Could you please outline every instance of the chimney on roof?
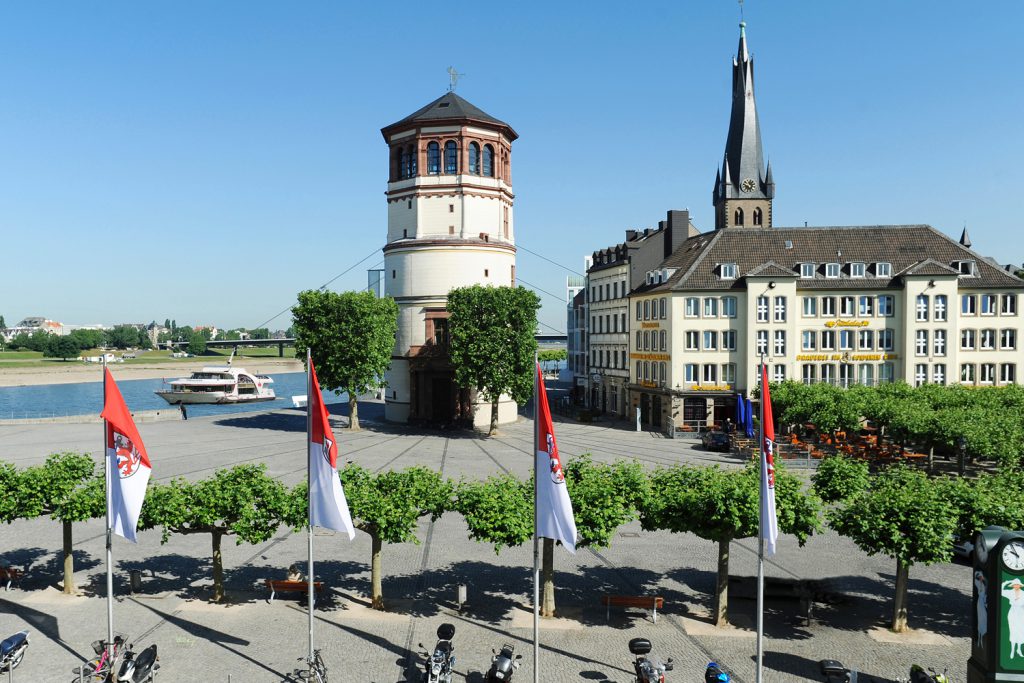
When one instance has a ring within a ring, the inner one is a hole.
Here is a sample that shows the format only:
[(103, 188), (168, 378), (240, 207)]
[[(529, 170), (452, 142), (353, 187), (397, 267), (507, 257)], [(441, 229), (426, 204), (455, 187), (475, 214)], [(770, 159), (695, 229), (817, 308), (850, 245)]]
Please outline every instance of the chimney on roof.
[(638, 234), (636, 230), (630, 229), (626, 229), (626, 241), (632, 241), (636, 239)]
[(688, 208), (683, 210), (669, 210), (667, 213), (667, 220), (661, 223), (666, 226), (664, 236), (663, 257), (668, 257), (683, 245), (689, 234), (690, 220)]

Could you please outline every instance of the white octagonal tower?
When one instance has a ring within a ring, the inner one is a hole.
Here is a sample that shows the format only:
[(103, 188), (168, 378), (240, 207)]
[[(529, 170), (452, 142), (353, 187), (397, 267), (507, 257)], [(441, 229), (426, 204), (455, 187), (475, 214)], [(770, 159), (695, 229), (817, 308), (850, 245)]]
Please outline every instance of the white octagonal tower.
[[(451, 289), (476, 284), (503, 286), (515, 284), (515, 257), (511, 171), (511, 144), (518, 136), (509, 125), (487, 114), (451, 91), (413, 114), (381, 130), (390, 151), (390, 174), (387, 191), (388, 231), (385, 253), (385, 293), (396, 300), (399, 310), (398, 331), (390, 369), (387, 373), (386, 418), (394, 422), (469, 423), (483, 427), (489, 425), (490, 405), (477, 407), (475, 392), (455, 386), (448, 358), (447, 295)], [(515, 421), (518, 407), (505, 395), (499, 404), (499, 423)]]

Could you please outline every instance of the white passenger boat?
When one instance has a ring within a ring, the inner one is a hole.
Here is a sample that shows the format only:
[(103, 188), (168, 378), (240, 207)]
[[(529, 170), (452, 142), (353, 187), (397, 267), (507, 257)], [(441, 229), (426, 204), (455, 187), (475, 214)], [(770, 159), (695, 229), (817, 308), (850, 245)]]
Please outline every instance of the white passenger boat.
[(249, 373), (245, 369), (228, 366), (214, 366), (193, 372), (189, 378), (172, 380), (169, 384), (170, 388), (154, 392), (172, 405), (183, 404), (228, 404), (267, 401), (275, 400), (276, 396), (272, 388), (273, 380), (270, 376)]

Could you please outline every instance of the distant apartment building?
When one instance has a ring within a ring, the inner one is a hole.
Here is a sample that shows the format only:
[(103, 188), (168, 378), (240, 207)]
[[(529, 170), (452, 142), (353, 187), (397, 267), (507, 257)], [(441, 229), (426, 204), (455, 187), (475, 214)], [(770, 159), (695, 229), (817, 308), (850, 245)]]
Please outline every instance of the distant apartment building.
[(579, 349), (585, 354), (586, 348), (579, 345), (579, 331), (574, 300), (586, 287), (586, 276), (578, 275), (569, 275), (566, 279), (566, 318), (567, 348), (566, 377), (575, 387), (576, 377), (574, 358)]

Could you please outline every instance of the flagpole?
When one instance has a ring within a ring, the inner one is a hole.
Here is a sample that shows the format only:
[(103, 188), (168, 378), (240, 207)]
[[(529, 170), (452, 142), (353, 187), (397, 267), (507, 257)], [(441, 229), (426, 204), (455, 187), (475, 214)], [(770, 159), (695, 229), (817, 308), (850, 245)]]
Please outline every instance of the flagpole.
[[(108, 451), (108, 421), (103, 419), (103, 445), (105, 480), (106, 518), (106, 566), (107, 610), (107, 659), (111, 664), (112, 671), (113, 645), (113, 588), (112, 555), (111, 507), (111, 484), (110, 455)], [(106, 380), (107, 376), (105, 355), (102, 361), (104, 404), (106, 400)]]
[(312, 436), (312, 414), (313, 394), (311, 366), (311, 350), (307, 346), (306, 372), (307, 376), (307, 436), (306, 440), (307, 470), (307, 508), (308, 530), (308, 555), (307, 576), (308, 586), (307, 590), (309, 619), (308, 624), (308, 647), (307, 660), (310, 666), (313, 659), (313, 637), (314, 619), (313, 615), (314, 603), (314, 566), (312, 516), (311, 467), (310, 458), (310, 447)]
[(534, 403), (534, 447), (533, 451), (534, 467), (534, 533), (533, 556), (534, 561), (533, 574), (533, 676), (534, 683), (539, 683), (539, 620), (540, 610), (539, 606), (540, 592), (539, 588), (540, 574), (540, 562), (538, 528), (538, 489), (539, 474), (537, 463), (537, 453), (540, 447), (539, 438), (539, 428), (540, 424), (539, 413), (540, 380), (537, 369), (537, 354), (535, 350), (535, 360), (533, 369), (535, 382)]
[(764, 469), (766, 465), (764, 421), (765, 417), (765, 391), (764, 382), (766, 375), (766, 367), (764, 363), (764, 354), (762, 353), (759, 368), (760, 402), (759, 415), (759, 428), (760, 442), (758, 451), (760, 455), (759, 472), (759, 504), (758, 550), (756, 641), (756, 672), (755, 683), (762, 683), (763, 635), (764, 568), (764, 501), (760, 500), (764, 495), (762, 482), (765, 475)]

